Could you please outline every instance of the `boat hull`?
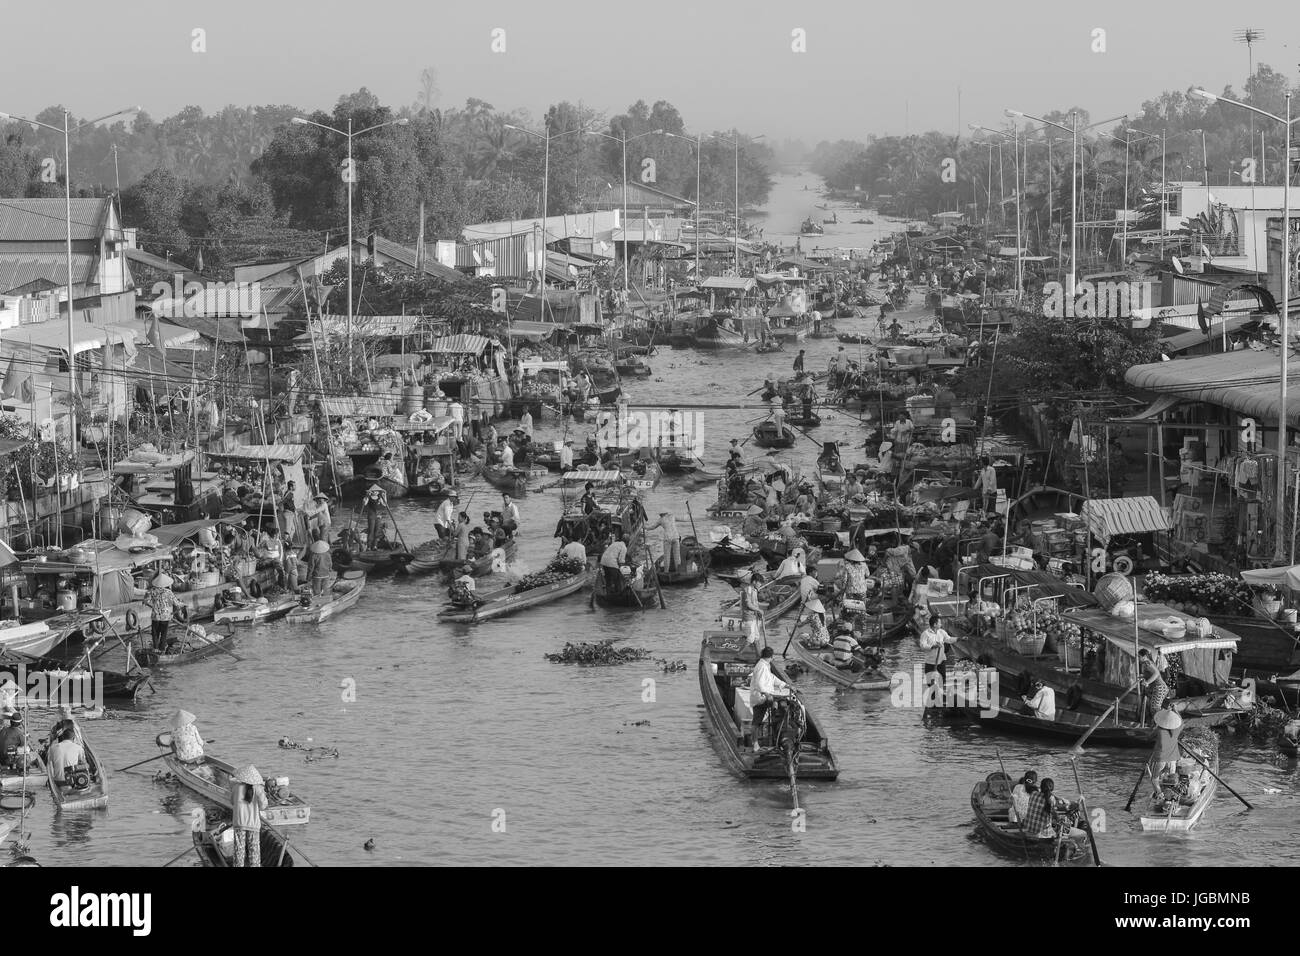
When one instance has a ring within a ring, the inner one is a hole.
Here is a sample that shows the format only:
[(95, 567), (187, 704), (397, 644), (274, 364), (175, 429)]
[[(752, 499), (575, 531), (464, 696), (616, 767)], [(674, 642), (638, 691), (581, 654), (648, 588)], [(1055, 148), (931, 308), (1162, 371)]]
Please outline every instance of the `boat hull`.
[[(164, 763), (183, 786), (228, 810), (233, 809), (233, 797), (229, 779), (236, 773), (236, 767), (226, 762), (207, 755), (198, 764), (188, 764), (180, 761), (172, 751), (163, 757)], [(304, 825), (310, 821), (311, 807), (295, 794), (290, 794), (283, 802), (271, 805), (260, 813), (262, 821), (275, 826)]]
[(365, 586), (365, 576), (359, 572), (349, 572), (344, 578), (334, 584), (331, 593), (336, 596), (321, 603), (314, 597), (310, 607), (296, 606), (285, 615), (290, 623), (299, 624), (318, 624), (341, 613), (356, 604)]
[(447, 608), (437, 615), (438, 620), (456, 623), (475, 623), (509, 615), (525, 609), (553, 602), (579, 591), (586, 585), (589, 572), (585, 569), (570, 577), (552, 584), (522, 592), (514, 592), (512, 588), (496, 592), (484, 596), (484, 603), (474, 608)]
[(46, 765), (47, 778), (53, 801), (57, 809), (71, 811), (101, 808), (108, 806), (108, 773), (94, 753), (88, 742), (83, 738), (83, 745), (87, 764), (91, 772), (91, 783), (89, 788), (79, 791), (70, 789), (56, 782), (52, 763)]
[(890, 678), (884, 674), (868, 670), (856, 673), (838, 668), (820, 652), (807, 646), (797, 634), (795, 639), (789, 643), (797, 660), (810, 670), (840, 686), (855, 690), (871, 691), (876, 690), (888, 690), (892, 685)]
[[(1009, 823), (1007, 813), (1010, 803), (1009, 796), (1005, 799), (993, 792), (988, 781), (980, 781), (972, 791), (971, 803), (976, 823), (976, 831), (986, 844), (1003, 854), (1022, 860), (1054, 860), (1058, 855), (1057, 839), (1026, 835), (1017, 824)], [(1092, 857), (1090, 845), (1086, 835), (1070, 837), (1060, 840), (1060, 857), (1071, 861), (1088, 862)], [(1002, 775), (994, 773), (989, 779)], [(1006, 783), (1009, 791), (1010, 779)]]

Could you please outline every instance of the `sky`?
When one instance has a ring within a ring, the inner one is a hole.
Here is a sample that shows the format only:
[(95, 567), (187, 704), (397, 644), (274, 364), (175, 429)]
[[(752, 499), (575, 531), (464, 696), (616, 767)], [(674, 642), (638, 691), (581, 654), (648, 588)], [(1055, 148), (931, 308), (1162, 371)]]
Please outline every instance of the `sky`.
[[(366, 86), (389, 106), (413, 102), (423, 67), (438, 70), (441, 107), (461, 106), (472, 95), (500, 109), (525, 108), (538, 118), (549, 104), (567, 99), (615, 115), (637, 99), (674, 103), (693, 132), (731, 129), (779, 140), (854, 139), (935, 129), (966, 134), (966, 124), (1000, 125), (1005, 107), (1036, 114), (1078, 105), (1098, 118), (1139, 111), (1142, 102), (1169, 89), (1242, 87), (1248, 72), (1247, 50), (1232, 34), (1248, 27), (1263, 31), (1254, 58), (1294, 77), (1300, 70), (1300, 4), (1271, 2), (1229, 18), (1229, 8), (1199, 0), (1178, 4), (1098, 0), (1072, 8), (1044, 2), (927, 2), (672, 0), (497, 0), (493, 3), (317, 0), (310, 4), (239, 0), (132, 0), (126, 6), (70, 0), (57, 7), (0, 0), (0, 25), (9, 39), (0, 58), (0, 111), (28, 116), (54, 103), (84, 118), (140, 104), (157, 120), (191, 104), (212, 112), (226, 105), (284, 104), (329, 110), (340, 95)], [(193, 51), (195, 29), (204, 30), (205, 52)]]

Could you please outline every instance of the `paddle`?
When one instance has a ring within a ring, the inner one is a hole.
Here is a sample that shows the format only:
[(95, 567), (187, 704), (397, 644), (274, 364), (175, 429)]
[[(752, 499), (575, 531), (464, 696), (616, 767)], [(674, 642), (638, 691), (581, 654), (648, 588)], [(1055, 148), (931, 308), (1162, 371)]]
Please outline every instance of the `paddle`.
[[(1029, 860), (1028, 843), (1025, 832), (1023, 820), (1019, 819), (1021, 815), (1017, 814), (1017, 822), (1022, 838), (1022, 848), (1027, 862)], [(995, 748), (995, 753), (999, 762), (1000, 768), (1003, 775), (1009, 782), (1010, 778), (1005, 769), (1005, 766), (1000, 754), (1000, 748)]]
[(1124, 812), (1131, 812), (1131, 807), (1141, 783), (1145, 777), (1149, 775), (1150, 771), (1148, 763), (1144, 762), (1142, 769), (1128, 800), (1124, 808)]
[(193, 851), (196, 851), (197, 847), (191, 846), (162, 865), (163, 869), (175, 863), (188, 854)]
[(1075, 743), (1068, 752), (1072, 758), (1083, 753), (1083, 744), (1101, 724), (1118, 706), (1121, 700), (1140, 686), (1140, 681), (1128, 689), (1115, 700)]
[(1253, 806), (1227, 784), (1202, 760), (1192, 751), (1179, 742), (1179, 749), (1193, 759), (1205, 769), (1214, 779), (1228, 790), (1235, 797), (1245, 805), (1247, 809), (1253, 809)]
[(1088, 835), (1096, 866), (1102, 866), (1091, 822), (1088, 816), (1086, 801), (1083, 794), (1075, 757), (1071, 756), (1071, 764), (1079, 794), (1079, 803), (1085, 829)]
[(795, 621), (784, 649), (782, 653), (782, 659), (786, 658), (789, 647), (792, 642), (794, 633), (797, 629), (802, 617), (806, 601), (801, 601), (799, 611), (795, 617)]
[(164, 751), (164, 752), (154, 756), (127, 766), (128, 767), (118, 768), (113, 771), (115, 773), (121, 773), (139, 766), (162, 758), (168, 755), (172, 751)]

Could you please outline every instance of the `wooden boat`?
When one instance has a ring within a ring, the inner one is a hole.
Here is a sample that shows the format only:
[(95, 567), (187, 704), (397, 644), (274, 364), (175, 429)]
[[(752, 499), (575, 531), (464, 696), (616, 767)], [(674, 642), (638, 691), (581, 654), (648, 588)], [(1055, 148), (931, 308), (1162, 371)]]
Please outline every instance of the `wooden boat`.
[(796, 443), (796, 433), (787, 425), (783, 425), (779, 432), (774, 421), (769, 419), (755, 425), (752, 432), (755, 445), (762, 448), (790, 448)]
[(811, 645), (806, 634), (802, 635), (796, 632), (789, 645), (794, 651), (795, 656), (804, 666), (839, 685), (854, 690), (887, 690), (893, 685), (890, 677), (882, 671), (870, 669), (854, 672), (837, 667), (834, 663), (830, 651)]
[(700, 460), (691, 452), (683, 448), (667, 447), (661, 447), (655, 450), (655, 456), (663, 474), (691, 474), (699, 472), (701, 468)]
[(1293, 734), (1281, 733), (1278, 738), (1277, 743), (1279, 751), (1285, 756), (1294, 758), (1300, 755), (1300, 740)]
[[(748, 681), (757, 658), (758, 648), (737, 631), (706, 631), (701, 646), (698, 675), (707, 718), (728, 769), (749, 778), (789, 780), (792, 774), (797, 779), (834, 780), (838, 775), (838, 769), (827, 740), (817, 721), (798, 699), (773, 704), (773, 724), (779, 726), (777, 740), (757, 750), (745, 743), (751, 732)], [(781, 680), (786, 676), (775, 661), (772, 669)]]
[(217, 624), (244, 625), (268, 623), (284, 617), (299, 603), (298, 594), (286, 593), (275, 597), (226, 607), (216, 612), (213, 619)]
[(726, 536), (709, 550), (711, 565), (731, 567), (751, 564), (760, 559), (762, 554), (759, 548), (739, 545), (730, 536)]
[(707, 579), (711, 561), (710, 549), (703, 548), (693, 536), (683, 537), (680, 544), (681, 563), (675, 571), (665, 570), (663, 556), (656, 560), (656, 573), (659, 583), (664, 586), (691, 586)]
[[(446, 550), (438, 552), (436, 557), (430, 553), (422, 559), (418, 557), (407, 565), (407, 572), (417, 571), (436, 570), (446, 572), (455, 572), (467, 564), (472, 568), (469, 573), (474, 577), (481, 577), (504, 570), (505, 566), (514, 561), (517, 555), (517, 543), (515, 539), (508, 539), (502, 547), (493, 549), (484, 555), (463, 561), (445, 556)], [(419, 560), (419, 567), (415, 566)]]
[(694, 343), (696, 348), (716, 350), (721, 349), (741, 349), (756, 344), (755, 340), (748, 340), (743, 332), (732, 329), (724, 328), (717, 320), (705, 324), (695, 332)]
[[(1186, 831), (1195, 827), (1215, 795), (1218, 785), (1216, 777), (1219, 768), (1218, 737), (1214, 732), (1203, 728), (1186, 728), (1180, 738), (1181, 747), (1194, 753), (1209, 766), (1210, 773), (1193, 759), (1185, 757), (1179, 762), (1180, 771), (1186, 760), (1190, 783), (1196, 792), (1196, 797), (1166, 803), (1148, 795), (1146, 809), (1138, 815), (1143, 831)], [(1154, 773), (1158, 766), (1160, 746), (1157, 742), (1148, 763), (1148, 770)]]
[[(764, 623), (774, 622), (798, 604), (799, 600), (799, 576), (792, 575), (775, 581), (770, 581), (759, 588), (759, 598), (764, 607)], [(724, 603), (721, 618), (725, 626), (731, 629), (740, 630), (739, 598)]]
[(814, 313), (806, 313), (802, 315), (786, 319), (785, 324), (772, 327), (767, 330), (768, 338), (780, 343), (797, 342), (803, 342), (812, 330), (814, 325)]
[(817, 224), (811, 217), (805, 219), (800, 228), (800, 235), (821, 235), (825, 232), (821, 225)]
[(816, 412), (811, 412), (807, 417), (800, 414), (793, 414), (787, 415), (786, 422), (791, 425), (800, 428), (812, 428), (820, 426), (822, 419)]
[[(169, 733), (162, 733), (155, 741), (169, 751), (163, 758), (165, 764), (182, 785), (203, 797), (229, 810), (233, 808), (232, 779), (238, 769), (224, 761), (206, 754), (197, 763), (185, 763), (175, 756)], [(267, 786), (268, 807), (261, 814), (262, 821), (276, 826), (308, 824), (310, 817), (311, 807), (298, 795)]]
[[(984, 716), (978, 707), (967, 708), (981, 728), (1016, 736), (1029, 736), (1076, 741), (1095, 723), (1096, 717), (1058, 708), (1054, 720), (1045, 720), (1022, 713), (1018, 707), (1019, 699), (1000, 696), (997, 713), (992, 716)], [(1156, 729), (1149, 722), (1145, 727), (1131, 721), (1108, 717), (1088, 738), (1087, 745), (1123, 747), (1150, 747), (1154, 739)]]
[[(1011, 823), (1009, 819), (1012, 782), (1005, 773), (996, 772), (974, 786), (971, 796), (971, 804), (975, 817), (977, 834), (989, 845), (999, 852), (1018, 859), (1053, 860), (1058, 858), (1058, 842), (1056, 838), (1026, 834), (1018, 823)], [(1072, 836), (1068, 834), (1060, 840), (1059, 859), (1086, 862), (1092, 858), (1091, 849), (1086, 833)]]
[(316, 624), (335, 616), (356, 604), (367, 581), (363, 572), (349, 571), (334, 583), (330, 591), (324, 595), (311, 597), (310, 604), (305, 605), (300, 603), (285, 615), (290, 623), (303, 624)]
[[(232, 831), (231, 825), (224, 823), (215, 828), (195, 830), (192, 835), (194, 846), (203, 867), (232, 868), (233, 844), (230, 857), (223, 848), (223, 837)], [(261, 867), (291, 867), (297, 865), (295, 854), (278, 831), (270, 827), (261, 827), (259, 831)]]
[(85, 778), (88, 786), (76, 788), (55, 782), (53, 765), (47, 762), (46, 770), (49, 786), (56, 809), (73, 811), (106, 807), (108, 803), (108, 772), (94, 753), (89, 743), (83, 736), (82, 742), (85, 754)]
[(438, 620), (459, 623), (474, 623), (515, 613), (521, 610), (553, 602), (581, 590), (588, 581), (589, 571), (585, 569), (564, 579), (541, 587), (520, 591), (513, 585), (477, 595), (481, 603), (473, 607), (450, 605), (436, 615)]
[(639, 588), (633, 586), (633, 578), (623, 574), (623, 586), (614, 590), (607, 589), (603, 568), (598, 567), (593, 570), (591, 575), (592, 597), (594, 603), (609, 607), (626, 607), (643, 609), (658, 607), (659, 590), (655, 582), (653, 566), (650, 573), (645, 575)]
[(847, 479), (847, 471), (842, 462), (838, 442), (829, 441), (824, 443), (816, 461), (816, 466), (818, 478), (823, 488), (829, 491), (839, 489)]
[(223, 649), (227, 649), (234, 643), (236, 635), (233, 629), (225, 634), (206, 632), (201, 636), (192, 629), (187, 627), (183, 635), (168, 653), (162, 653), (149, 646), (138, 651), (138, 656), (151, 668), (160, 665), (173, 665), (186, 664), (219, 654), (226, 656)]
[(840, 343), (849, 344), (872, 345), (875, 343), (870, 338), (863, 334), (853, 333), (839, 333), (836, 337)]

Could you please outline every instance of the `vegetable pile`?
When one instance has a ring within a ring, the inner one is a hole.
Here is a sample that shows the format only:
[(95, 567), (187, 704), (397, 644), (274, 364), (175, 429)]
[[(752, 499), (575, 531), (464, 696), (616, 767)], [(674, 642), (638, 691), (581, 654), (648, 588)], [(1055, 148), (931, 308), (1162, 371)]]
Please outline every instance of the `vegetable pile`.
[(520, 580), (516, 587), (516, 593), (541, 587), (559, 582), (581, 572), (586, 569), (586, 562), (575, 558), (557, 557), (550, 562), (544, 570), (526, 576)]
[(546, 659), (557, 663), (587, 665), (609, 665), (644, 660), (650, 656), (646, 649), (625, 647), (616, 649), (610, 639), (594, 644), (583, 642), (577, 644), (566, 643), (562, 651), (543, 655)]

